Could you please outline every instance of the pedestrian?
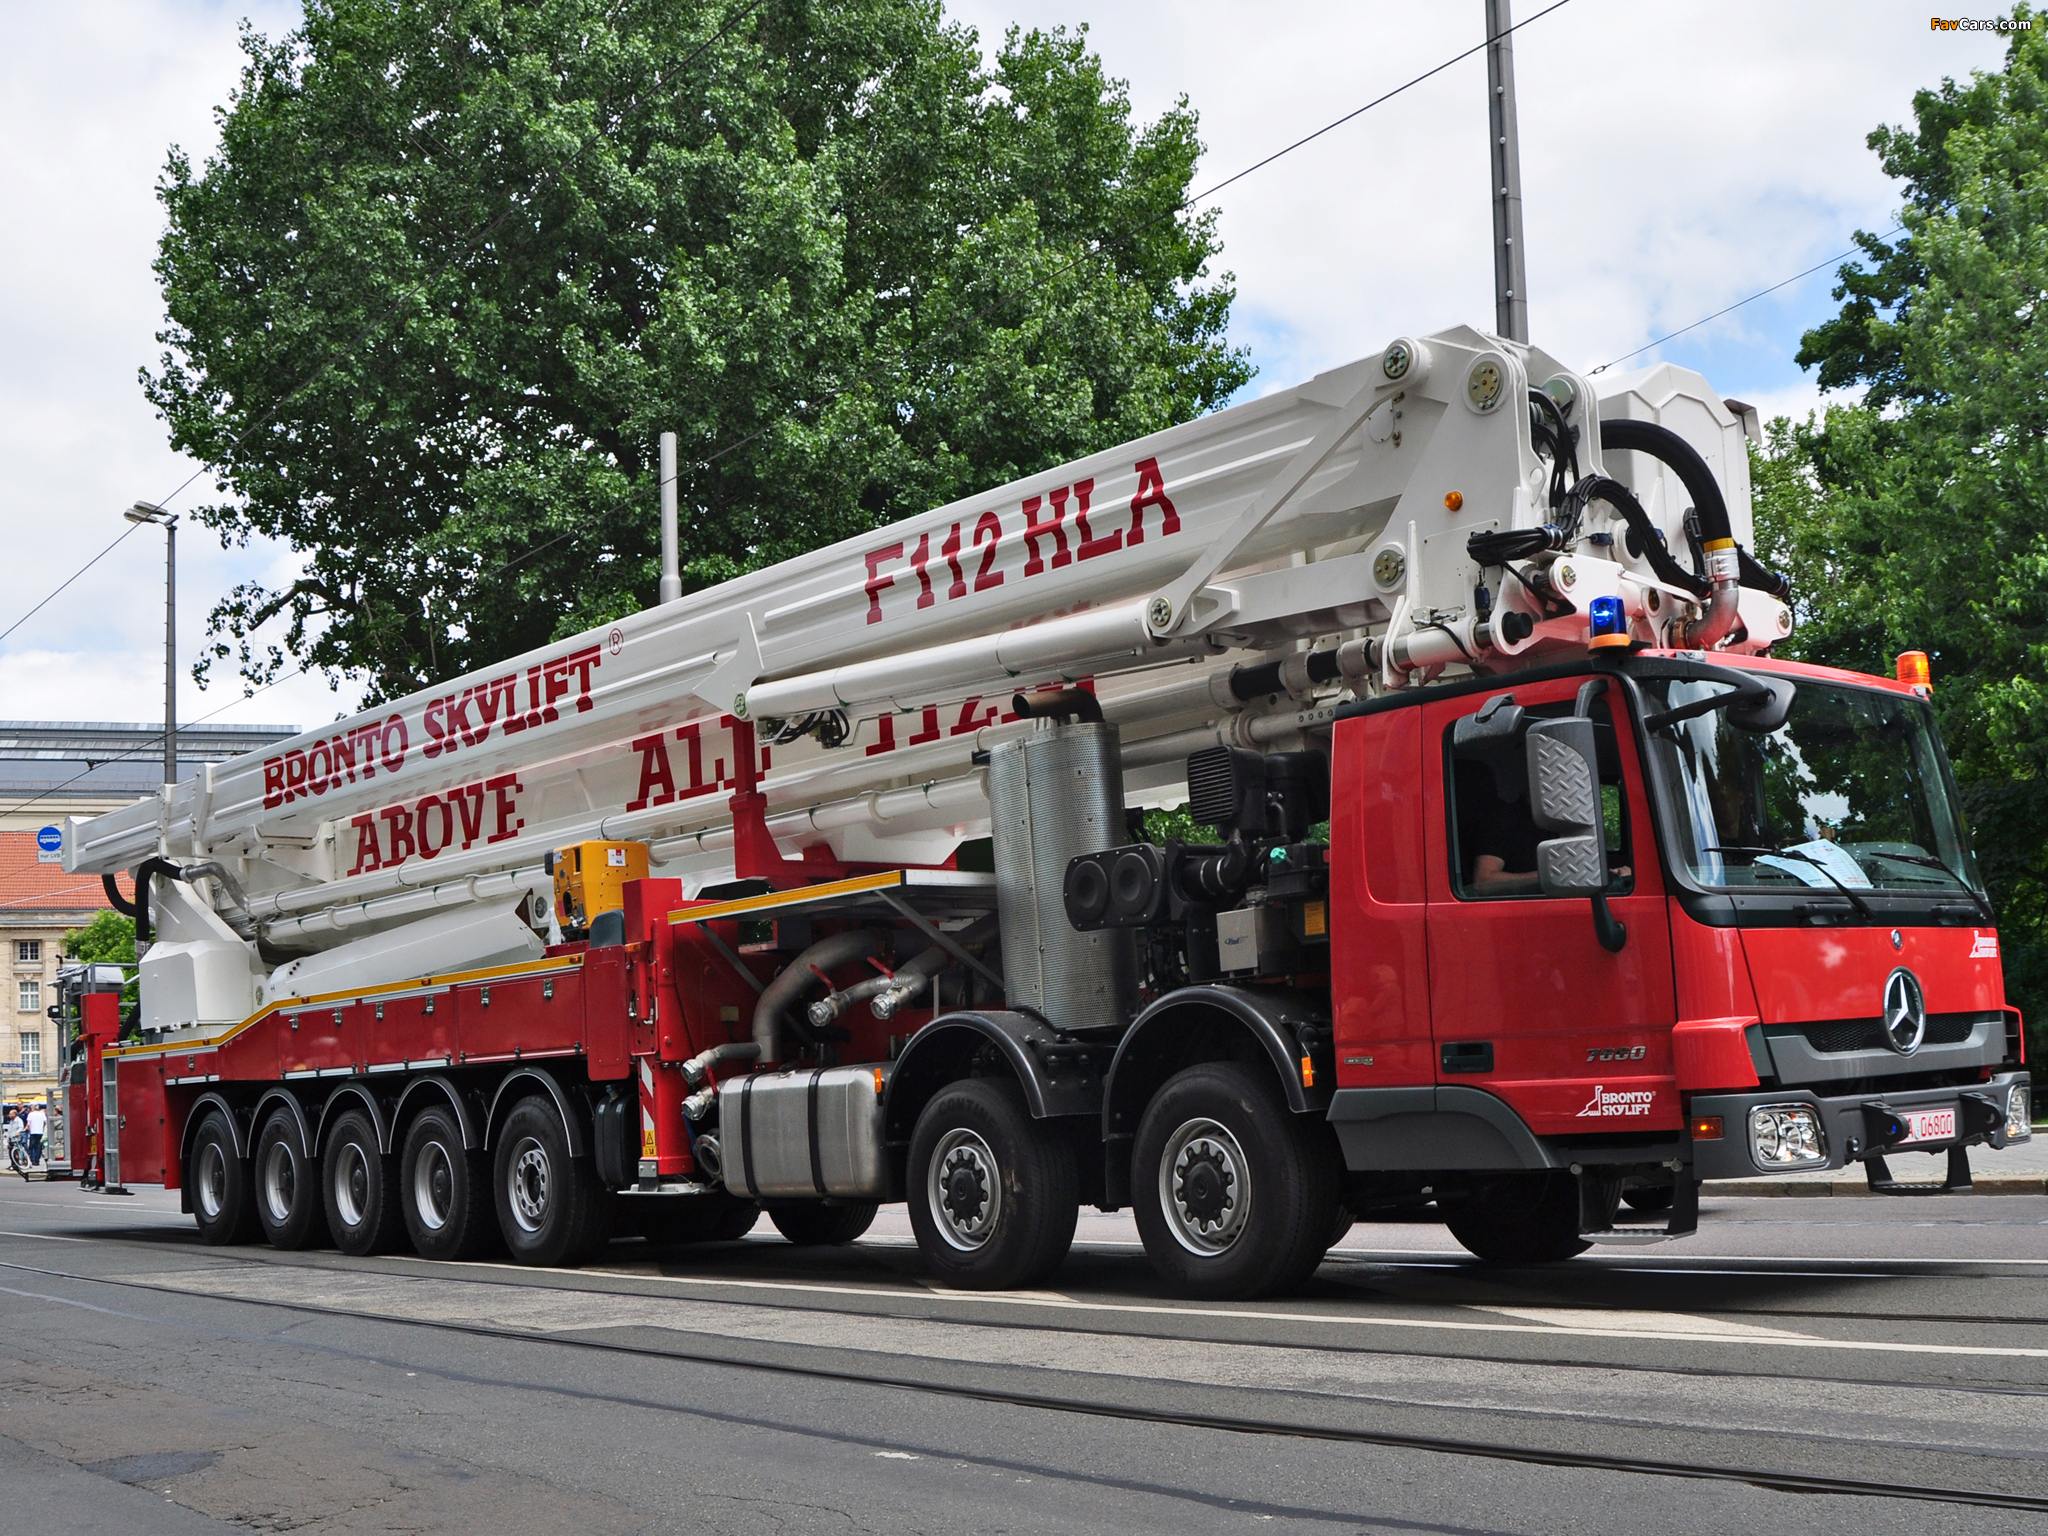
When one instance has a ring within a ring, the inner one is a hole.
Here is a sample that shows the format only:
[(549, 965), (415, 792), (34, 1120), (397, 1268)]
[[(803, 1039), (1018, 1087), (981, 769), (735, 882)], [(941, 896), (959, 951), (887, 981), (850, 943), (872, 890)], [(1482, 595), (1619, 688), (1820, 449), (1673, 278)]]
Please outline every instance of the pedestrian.
[(27, 1116), (27, 1138), (29, 1157), (32, 1166), (41, 1166), (47, 1117), (44, 1103), (31, 1103)]

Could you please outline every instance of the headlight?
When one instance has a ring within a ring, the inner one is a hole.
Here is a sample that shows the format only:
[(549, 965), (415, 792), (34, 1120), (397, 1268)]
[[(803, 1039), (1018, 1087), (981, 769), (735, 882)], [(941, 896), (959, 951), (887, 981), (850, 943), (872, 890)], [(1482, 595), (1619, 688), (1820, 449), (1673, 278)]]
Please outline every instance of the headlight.
[(1817, 1111), (1805, 1105), (1758, 1106), (1750, 1111), (1749, 1137), (1753, 1160), (1760, 1169), (1772, 1170), (1824, 1166), (1828, 1160), (1825, 1139)]
[(2009, 1088), (2004, 1136), (2008, 1143), (2031, 1138), (2031, 1100), (2029, 1084), (2016, 1082)]

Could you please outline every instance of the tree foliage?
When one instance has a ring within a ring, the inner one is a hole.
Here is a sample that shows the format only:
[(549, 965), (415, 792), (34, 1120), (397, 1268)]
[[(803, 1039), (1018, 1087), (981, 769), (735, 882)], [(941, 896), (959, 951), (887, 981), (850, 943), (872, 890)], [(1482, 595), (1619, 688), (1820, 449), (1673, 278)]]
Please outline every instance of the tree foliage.
[[(242, 587), (215, 608), (212, 663), (233, 659), (251, 682), (274, 677), (289, 657), (391, 696), (651, 603), (658, 585), (655, 442), (663, 429), (679, 432), (686, 590), (1215, 408), (1251, 377), (1245, 358), (1222, 341), (1233, 287), (1207, 276), (1213, 221), (1181, 210), (1201, 145), (1186, 101), (1142, 127), (1082, 33), (1010, 31), (992, 66), (931, 0), (312, 0), (301, 29), (275, 42), (245, 31), (246, 65), (203, 169), (174, 151), (158, 190), (170, 221), (156, 263), (169, 319), (161, 364), (143, 379), (177, 446), (213, 467), (223, 497), (197, 514), (227, 540), (278, 537), (304, 556), (304, 575), (286, 588)], [(256, 638), (271, 620), (285, 623), (281, 645)]]
[(1807, 333), (1799, 358), (1829, 388), (1863, 388), (1861, 404), (1828, 408), (1822, 421), (1775, 422), (1755, 463), (1759, 549), (1794, 572), (1801, 596), (1791, 654), (1825, 663), (1888, 673), (1899, 650), (1924, 649), (1933, 658), (1936, 703), (2001, 917), (2008, 990), (2036, 1026), (2048, 1023), (2048, 389), (2048, 32), (2024, 5), (2013, 13), (2035, 27), (2012, 34), (2004, 69), (1916, 94), (1913, 127), (1879, 127), (1868, 142), (1906, 189), (1899, 237), (1890, 243), (1859, 235), (1868, 262), (1842, 269), (1838, 316)]
[(64, 955), (71, 962), (120, 964), (130, 969), (131, 977), (122, 992), (123, 1004), (133, 1004), (139, 996), (139, 987), (133, 975), (137, 962), (134, 920), (112, 910), (102, 910), (84, 928), (68, 931), (64, 943)]

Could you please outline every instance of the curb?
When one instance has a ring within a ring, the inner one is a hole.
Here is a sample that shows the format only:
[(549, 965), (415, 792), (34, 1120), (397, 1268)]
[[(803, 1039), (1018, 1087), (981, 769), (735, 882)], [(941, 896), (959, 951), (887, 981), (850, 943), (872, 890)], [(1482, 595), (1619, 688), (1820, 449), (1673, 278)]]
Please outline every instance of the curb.
[[(1707, 1181), (1701, 1185), (1702, 1198), (1788, 1197), (1793, 1198), (1841, 1197), (1874, 1197), (1864, 1177), (1830, 1180), (1784, 1178)], [(2048, 1176), (2038, 1175), (1974, 1175), (1972, 1194), (2041, 1196), (2048, 1193)], [(1940, 1187), (1936, 1181), (1926, 1185), (1930, 1192)]]

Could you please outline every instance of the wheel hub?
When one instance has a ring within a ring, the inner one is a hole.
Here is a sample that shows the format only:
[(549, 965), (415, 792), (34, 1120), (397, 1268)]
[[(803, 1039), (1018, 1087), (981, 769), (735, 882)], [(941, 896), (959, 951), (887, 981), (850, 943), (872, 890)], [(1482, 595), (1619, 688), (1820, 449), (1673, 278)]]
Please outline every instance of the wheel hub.
[(550, 1192), (550, 1169), (547, 1151), (530, 1136), (517, 1147), (510, 1169), (509, 1192), (514, 1215), (522, 1229), (530, 1233), (538, 1231), (547, 1218)]
[(1167, 1141), (1159, 1168), (1160, 1207), (1175, 1238), (1187, 1250), (1209, 1258), (1226, 1252), (1242, 1237), (1250, 1213), (1252, 1193), (1248, 1159), (1233, 1133), (1219, 1122), (1201, 1117), (1184, 1122)]
[(265, 1203), (272, 1223), (281, 1225), (292, 1217), (296, 1202), (296, 1163), (290, 1148), (282, 1140), (271, 1144), (264, 1166), (263, 1190)]
[(951, 1247), (970, 1252), (987, 1244), (997, 1225), (1003, 1204), (999, 1168), (991, 1148), (975, 1131), (959, 1126), (942, 1137), (931, 1158), (927, 1192), (928, 1205), (940, 1234)]
[(446, 1151), (438, 1142), (429, 1142), (422, 1150), (416, 1165), (414, 1180), (414, 1201), (416, 1214), (422, 1226), (429, 1231), (437, 1231), (447, 1224), (452, 1206), (452, 1171)]
[(226, 1205), (226, 1170), (225, 1159), (217, 1143), (209, 1142), (201, 1152), (198, 1183), (198, 1194), (201, 1210), (208, 1220), (217, 1219)]

